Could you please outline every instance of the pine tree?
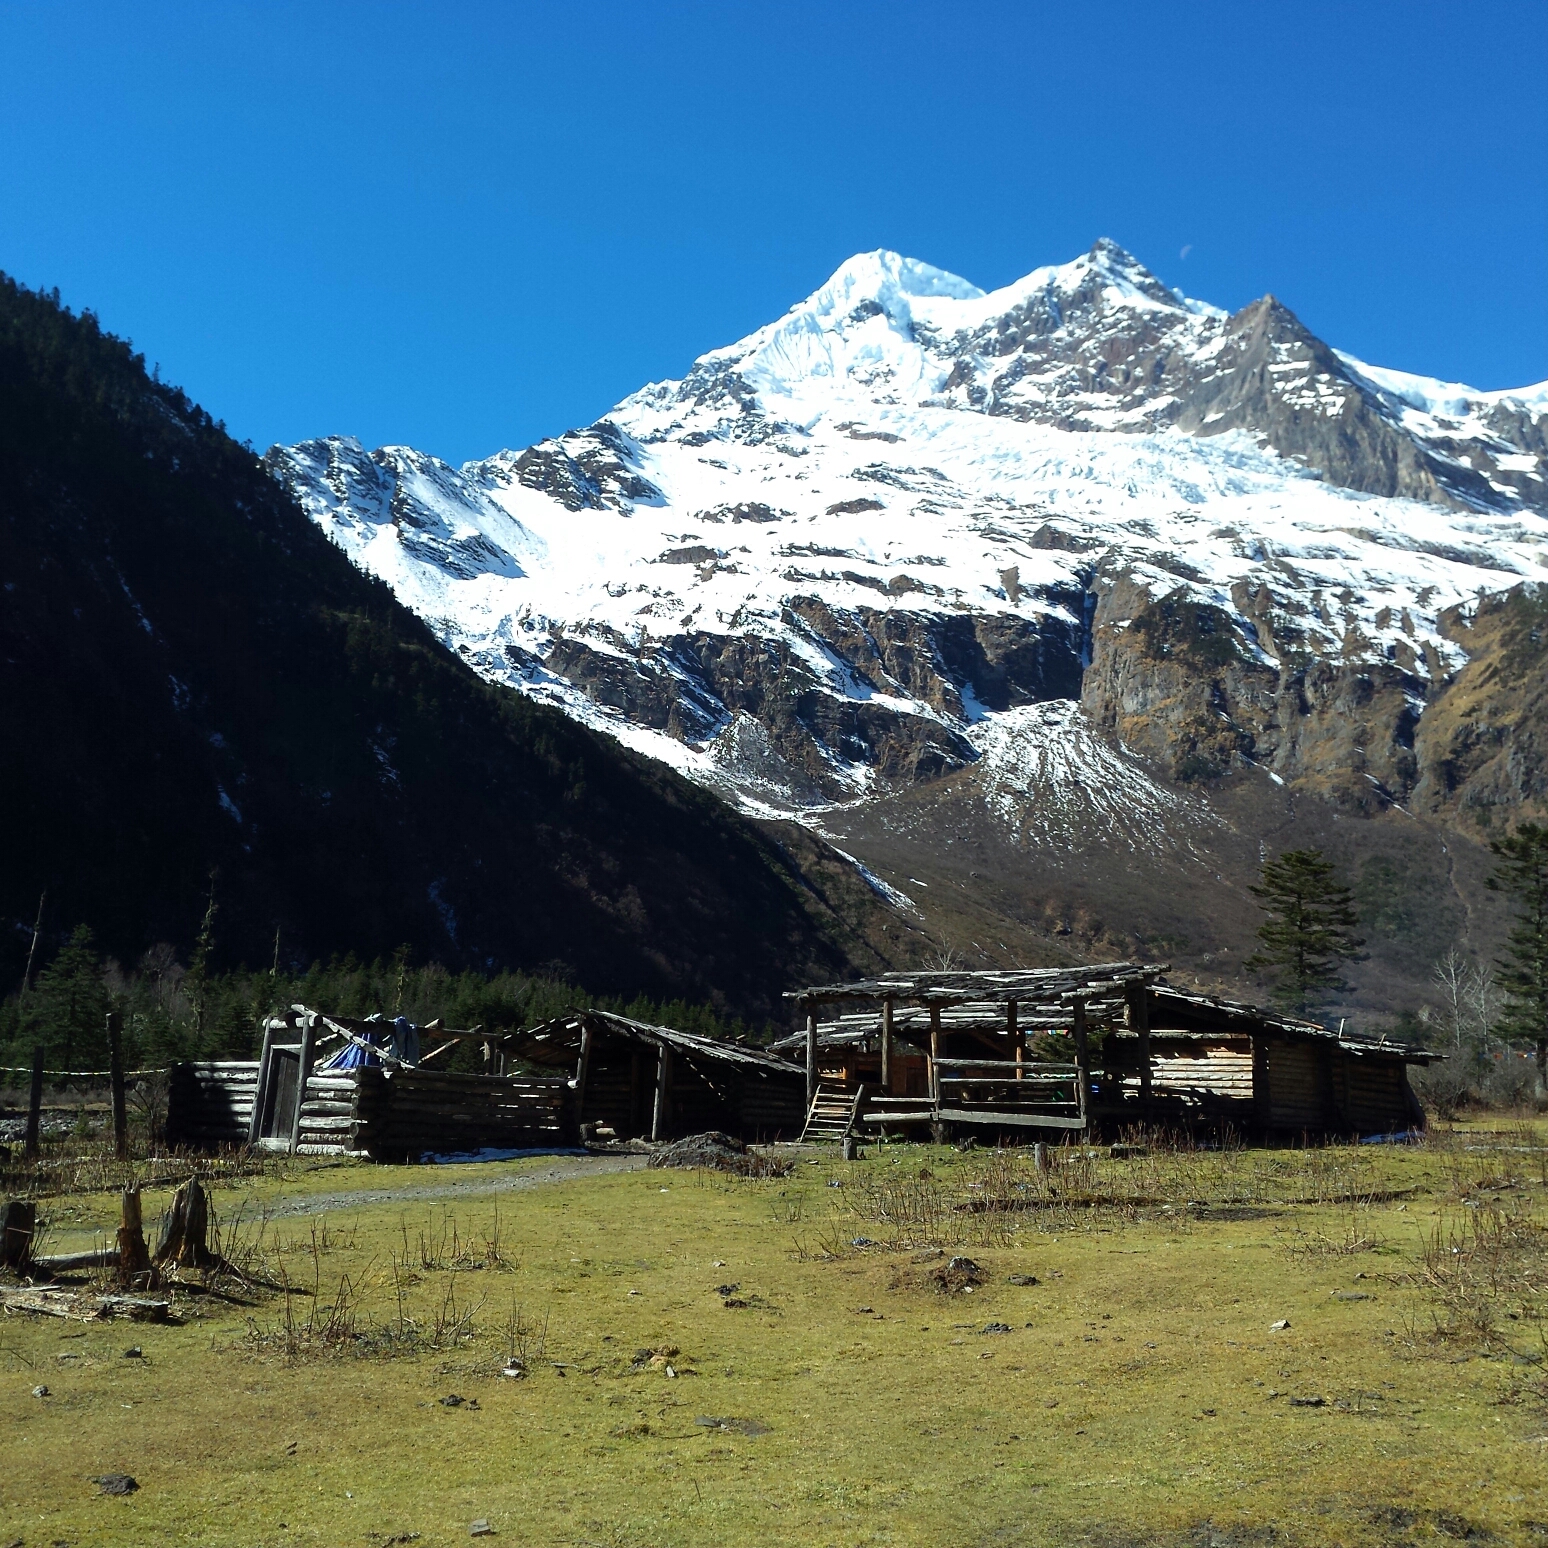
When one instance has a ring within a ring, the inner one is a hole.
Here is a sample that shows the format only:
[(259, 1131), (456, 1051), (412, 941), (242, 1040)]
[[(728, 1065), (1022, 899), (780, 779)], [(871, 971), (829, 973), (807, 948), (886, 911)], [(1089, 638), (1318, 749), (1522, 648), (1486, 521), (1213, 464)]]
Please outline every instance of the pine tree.
[(1342, 962), (1359, 958), (1362, 941), (1353, 932), (1358, 921), (1350, 889), (1339, 882), (1334, 865), (1315, 849), (1290, 851), (1264, 864), (1261, 883), (1250, 887), (1269, 917), (1256, 933), (1263, 947), (1244, 964), (1250, 968), (1272, 970), (1277, 976), (1272, 996), (1276, 1003), (1302, 1016), (1312, 1013), (1332, 992), (1346, 987), (1339, 970)]
[(49, 1058), (68, 1071), (79, 1061), (87, 1068), (101, 1068), (106, 1058), (106, 1016), (111, 1005), (93, 932), (85, 925), (79, 926), (48, 967), (40, 973), (26, 1010), (30, 1031), (44, 1043)]
[(1505, 1037), (1535, 1045), (1539, 1095), (1548, 1093), (1548, 825), (1523, 822), (1512, 835), (1489, 844), (1498, 863), (1487, 884), (1491, 890), (1510, 894), (1519, 908), (1500, 963), (1500, 986), (1508, 997), (1499, 1028)]

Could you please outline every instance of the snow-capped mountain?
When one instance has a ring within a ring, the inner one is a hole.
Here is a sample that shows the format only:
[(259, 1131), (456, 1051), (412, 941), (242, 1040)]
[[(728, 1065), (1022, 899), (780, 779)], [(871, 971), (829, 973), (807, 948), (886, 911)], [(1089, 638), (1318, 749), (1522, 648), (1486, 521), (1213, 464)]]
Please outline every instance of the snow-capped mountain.
[(454, 469), (420, 452), (333, 437), (270, 450), (267, 463), (318, 524), (484, 674), (546, 700), (760, 811), (824, 808), (979, 763), (988, 791), (1013, 792), (1028, 738), (1071, 726), (1066, 710), (1004, 720), (1029, 704), (1080, 701), (1085, 721), (1187, 780), (1253, 766), (1359, 806), (1407, 801), (1432, 777), (1415, 745), (1419, 718), (1468, 661), (1461, 641), (1477, 598), (1548, 579), (1548, 386), (1492, 393), (1371, 367), (1328, 348), (1270, 296), (1231, 315), (1175, 293), (1112, 242), (988, 295), (959, 277), (886, 251), (859, 255), (781, 319), (697, 361), (683, 380), (648, 385), (590, 428)]

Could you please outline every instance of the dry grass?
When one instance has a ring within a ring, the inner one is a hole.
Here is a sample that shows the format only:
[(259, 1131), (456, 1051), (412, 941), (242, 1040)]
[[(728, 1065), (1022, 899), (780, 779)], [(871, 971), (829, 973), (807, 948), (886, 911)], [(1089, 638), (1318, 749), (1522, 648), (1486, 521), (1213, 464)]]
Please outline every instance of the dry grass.
[[(340, 1179), (257, 1180), (241, 1213), (228, 1193), (222, 1228), (245, 1267), (291, 1284), (254, 1309), (208, 1299), (181, 1328), (91, 1329), (71, 1340), (41, 1319), (0, 1324), (0, 1420), (7, 1438), (0, 1541), (267, 1546), (466, 1542), (469, 1521), (487, 1517), (505, 1539), (536, 1545), (864, 1544), (956, 1548), (982, 1543), (1422, 1544), (1482, 1532), (1503, 1543), (1531, 1541), (1543, 1505), (1539, 1347), (1544, 1202), (1537, 1136), (1462, 1130), (1415, 1149), (1202, 1150), (1181, 1144), (1126, 1158), (1066, 1145), (1040, 1173), (1028, 1153), (880, 1146), (851, 1166), (822, 1154), (776, 1180), (655, 1171), (590, 1177), (489, 1200), (374, 1202), (288, 1220), (273, 1210)], [(118, 1470), (141, 1481), (130, 1500), (98, 1500), (88, 1477)], [(426, 1170), (373, 1169), (355, 1183), (426, 1182)], [(449, 1186), (511, 1173), (499, 1165), (442, 1172)], [(498, 1375), (514, 1356), (523, 1380)]]

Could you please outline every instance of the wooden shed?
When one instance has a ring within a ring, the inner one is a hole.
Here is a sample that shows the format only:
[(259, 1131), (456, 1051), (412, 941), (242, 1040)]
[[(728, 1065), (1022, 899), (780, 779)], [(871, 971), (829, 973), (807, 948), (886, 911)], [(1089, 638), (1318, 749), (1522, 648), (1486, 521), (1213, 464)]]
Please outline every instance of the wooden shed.
[(618, 1137), (659, 1139), (719, 1129), (750, 1141), (796, 1137), (805, 1118), (804, 1081), (799, 1068), (762, 1050), (636, 1021), (616, 1014), (590, 1010), (571, 1013), (505, 1039), (505, 1048), (525, 1063), (570, 1072), (580, 1124), (609, 1130)]
[(1424, 1114), (1407, 1081), (1407, 1066), (1439, 1057), (1426, 1049), (1276, 1014), (1260, 1007), (1176, 989), (1164, 982), (1165, 965), (1114, 963), (1081, 968), (969, 973), (893, 973), (847, 984), (816, 986), (789, 994), (807, 1014), (805, 1031), (775, 1044), (775, 1050), (804, 1063), (807, 1083), (807, 1137), (826, 1137), (860, 1127), (932, 1128), (1118, 1130), (1135, 1123), (1222, 1128), (1262, 1136), (1367, 1136), (1423, 1127)]

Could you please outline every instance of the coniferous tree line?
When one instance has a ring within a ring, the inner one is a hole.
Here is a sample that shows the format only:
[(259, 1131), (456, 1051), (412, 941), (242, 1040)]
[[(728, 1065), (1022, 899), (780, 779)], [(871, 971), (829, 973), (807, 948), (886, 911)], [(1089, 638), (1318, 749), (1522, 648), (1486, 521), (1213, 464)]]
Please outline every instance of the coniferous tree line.
[[(715, 1037), (760, 1040), (767, 1032), (701, 1004), (594, 996), (566, 979), (541, 973), (452, 971), (434, 963), (414, 964), (406, 947), (390, 958), (366, 962), (349, 955), (301, 967), (274, 962), (266, 969), (213, 970), (208, 966), (207, 933), (187, 964), (167, 945), (155, 947), (129, 968), (101, 954), (91, 929), (81, 925), (29, 981), (0, 1003), (0, 1069), (25, 1070), (40, 1044), (49, 1070), (103, 1071), (108, 1065), (107, 1014), (114, 1010), (122, 1016), (125, 1062), (132, 1068), (159, 1068), (178, 1060), (255, 1057), (261, 1040), (260, 1025), (265, 1016), (299, 1003), (337, 1016), (404, 1015), (419, 1025), (438, 1018), (448, 1027), (503, 1031), (527, 1026), (579, 1006), (593, 1006)], [(450, 1055), (448, 1068), (478, 1068), (478, 1049), (469, 1043)]]

